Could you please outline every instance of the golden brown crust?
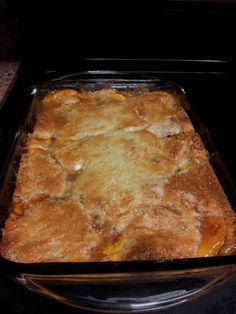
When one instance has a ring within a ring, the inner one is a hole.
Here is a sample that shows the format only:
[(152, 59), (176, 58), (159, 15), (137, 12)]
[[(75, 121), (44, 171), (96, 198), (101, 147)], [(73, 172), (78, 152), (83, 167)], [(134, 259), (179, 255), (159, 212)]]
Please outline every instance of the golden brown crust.
[(55, 92), (47, 96), (44, 100), (44, 111), (39, 113), (34, 132), (35, 137), (46, 139), (53, 137), (67, 140), (80, 140), (87, 137), (102, 134), (109, 132), (132, 131), (143, 129), (147, 129), (158, 137), (163, 137), (193, 131), (192, 125), (187, 115), (181, 106), (176, 103), (173, 96), (164, 92), (159, 92), (136, 94), (123, 93), (110, 89), (96, 92), (79, 93), (68, 90)]
[(20, 217), (16, 216), (12, 213), (5, 226), (3, 237), (2, 248), (1, 253), (5, 258), (19, 262), (62, 261), (83, 261), (90, 260), (90, 252), (95, 244), (99, 241), (99, 235), (94, 232), (87, 220), (80, 205), (72, 200), (66, 200), (48, 199), (50, 200), (41, 201), (34, 204), (25, 211), (24, 215)]
[(68, 89), (63, 89), (65, 90), (54, 91), (48, 94), (43, 100), (43, 102), (44, 110), (48, 111), (56, 109), (62, 106), (63, 106), (79, 102), (81, 94), (78, 92), (74, 90)]
[(126, 102), (130, 102), (137, 112), (140, 117), (145, 120), (148, 124), (148, 130), (153, 133), (158, 137), (164, 137), (178, 134), (188, 132), (192, 132), (193, 128), (192, 124), (183, 108), (176, 103), (174, 96), (168, 93), (164, 92), (149, 92), (139, 95), (135, 95), (126, 99)]
[[(205, 241), (204, 237), (207, 238), (207, 242), (210, 243), (214, 242), (216, 246), (221, 238), (221, 244), (215, 252), (212, 254), (206, 251), (204, 255), (201, 247), (201, 254), (197, 253), (197, 255), (204, 256), (222, 254), (230, 254), (229, 252), (235, 252), (236, 247), (235, 244), (235, 224), (234, 226), (235, 216), (222, 188), (219, 183), (209, 163), (202, 163), (197, 167), (190, 171), (171, 177), (166, 187), (166, 195), (169, 201), (174, 201), (176, 204), (179, 197), (185, 197), (185, 201), (180, 199), (180, 203), (190, 205), (192, 211), (194, 208), (199, 217), (201, 224), (202, 241)], [(204, 235), (211, 229), (215, 226), (220, 226), (215, 228), (215, 232), (210, 235)], [(208, 217), (214, 217), (209, 221), (207, 229), (205, 226)], [(226, 246), (228, 248), (228, 253), (226, 248)]]
[(37, 149), (33, 150), (29, 150), (27, 154), (24, 154), (21, 161), (21, 165), (19, 170), (16, 188), (14, 194), (14, 202), (21, 202), (27, 204), (35, 199), (47, 196), (52, 197), (59, 197), (64, 195), (66, 188), (66, 175), (61, 168), (56, 162), (48, 153), (43, 150)]
[(34, 133), (37, 138), (49, 138), (53, 137), (66, 140), (80, 140), (84, 138), (107, 133), (107, 132), (120, 131), (126, 131), (143, 129), (147, 126), (146, 122), (139, 118), (134, 109), (122, 104), (117, 104), (113, 106), (109, 104), (99, 105), (94, 105), (81, 103), (77, 103), (72, 105), (68, 105), (68, 108), (65, 110), (61, 108), (53, 113), (47, 111), (41, 114), (36, 124)]
[(165, 92), (119, 92), (113, 89), (104, 89), (99, 91), (82, 93), (71, 90), (64, 90), (51, 93), (44, 98), (42, 110), (38, 115), (33, 133), (29, 136), (26, 148), (27, 152), (22, 157), (13, 199), (12, 209), (4, 229), (0, 253), (6, 258), (17, 262), (142, 260), (166, 258), (179, 258), (234, 254), (236, 250), (235, 240), (236, 236), (235, 215), (208, 161), (208, 154), (203, 145), (199, 136), (195, 133), (187, 115), (174, 96)]

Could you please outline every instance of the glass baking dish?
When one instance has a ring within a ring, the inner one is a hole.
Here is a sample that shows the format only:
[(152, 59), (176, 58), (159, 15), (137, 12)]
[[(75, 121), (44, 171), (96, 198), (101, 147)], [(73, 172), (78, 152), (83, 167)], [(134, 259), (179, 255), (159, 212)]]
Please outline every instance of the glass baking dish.
[[(58, 263), (37, 263), (29, 264), (12, 262), (0, 257), (1, 269), (14, 280), (31, 290), (40, 294), (78, 308), (93, 311), (112, 313), (133, 313), (164, 309), (191, 300), (208, 292), (235, 274), (236, 266), (236, 256), (218, 256), (201, 258), (166, 260), (123, 262)], [(32, 130), (35, 120), (36, 107), (40, 105), (41, 100), (50, 90), (69, 88), (80, 90), (96, 90), (106, 87), (111, 87), (121, 90), (131, 90), (139, 88), (144, 88), (150, 91), (163, 90), (173, 94), (178, 102), (185, 108), (196, 130), (200, 135), (203, 142), (209, 153), (210, 162), (234, 210), (235, 208), (235, 189), (230, 178), (213, 145), (208, 132), (191, 109), (184, 90), (176, 84), (142, 75), (125, 72), (82, 72), (49, 81), (17, 93), (15, 100), (12, 104), (12, 108), (17, 107), (20, 113), (17, 120), (18, 126), (12, 138), (5, 137), (4, 141), (10, 141), (7, 149), (2, 152), (6, 161), (1, 169), (0, 194), (0, 227), (3, 227), (9, 211), (17, 171), (27, 135)], [(0, 118), (0, 122), (10, 118), (3, 111)], [(6, 131), (2, 130), (1, 139)], [(7, 128), (12, 128), (10, 123)]]

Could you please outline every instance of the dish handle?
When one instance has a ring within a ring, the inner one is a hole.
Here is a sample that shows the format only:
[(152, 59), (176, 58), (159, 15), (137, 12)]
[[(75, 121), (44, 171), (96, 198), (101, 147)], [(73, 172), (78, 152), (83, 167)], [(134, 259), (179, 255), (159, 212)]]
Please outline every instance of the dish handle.
[(196, 269), (171, 271), (158, 271), (137, 273), (137, 272), (130, 273), (86, 274), (46, 275), (22, 274), (16, 279), (22, 284), (32, 291), (74, 307), (91, 311), (106, 313), (143, 313), (147, 311), (161, 310), (192, 300), (205, 294), (230, 278), (235, 272), (235, 265), (222, 266)]

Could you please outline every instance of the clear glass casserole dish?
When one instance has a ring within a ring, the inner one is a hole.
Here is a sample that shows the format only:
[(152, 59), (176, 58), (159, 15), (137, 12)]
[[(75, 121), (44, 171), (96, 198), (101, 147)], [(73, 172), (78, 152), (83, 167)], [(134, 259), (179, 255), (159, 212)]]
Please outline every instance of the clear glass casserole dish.
[[(62, 263), (42, 263), (26, 264), (12, 262), (0, 257), (1, 269), (8, 274), (11, 278), (35, 292), (75, 307), (92, 311), (125, 313), (126, 312), (141, 312), (164, 309), (200, 296), (209, 291), (235, 274), (235, 256), (220, 256), (203, 258), (145, 261), (119, 262)], [(8, 157), (1, 172), (0, 201), (0, 208), (1, 228), (3, 226), (8, 214), (14, 189), (17, 171), (27, 135), (34, 125), (36, 109), (42, 99), (49, 91), (68, 88), (80, 90), (95, 90), (110, 86), (119, 90), (133, 90), (139, 88), (145, 88), (151, 91), (167, 91), (175, 95), (176, 99), (186, 110), (196, 130), (199, 134), (210, 156), (210, 162), (230, 202), (233, 209), (235, 209), (235, 190), (205, 127), (204, 127), (191, 109), (183, 89), (173, 83), (132, 74), (125, 72), (120, 73), (84, 72), (56, 79), (25, 90), (17, 95), (17, 104), (20, 108), (21, 114), (18, 119), (18, 128), (14, 140), (9, 143), (9, 149), (3, 153)], [(0, 119), (9, 119), (9, 117), (2, 115)], [(4, 130), (1, 136), (3, 138)]]

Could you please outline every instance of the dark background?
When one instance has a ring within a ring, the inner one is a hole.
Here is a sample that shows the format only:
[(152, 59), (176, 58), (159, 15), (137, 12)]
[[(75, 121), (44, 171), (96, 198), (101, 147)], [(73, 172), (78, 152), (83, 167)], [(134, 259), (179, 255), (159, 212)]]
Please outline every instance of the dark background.
[[(13, 31), (18, 33), (20, 51), (15, 48), (14, 54), (23, 57), (40, 59), (45, 61), (45, 58), (56, 60), (90, 57), (114, 57), (145, 58), (188, 58), (193, 59), (220, 58), (235, 59), (234, 40), (236, 8), (235, 1), (179, 1), (137, 0), (123, 0), (117, 1), (99, 0), (76, 1), (70, 0), (65, 1), (45, 0), (37, 1), (0, 0), (0, 20), (15, 19), (19, 27)], [(13, 33), (9, 26), (5, 26), (5, 31)]]
[(229, 3), (225, 0), (221, 3), (203, 2), (141, 0), (99, 1), (48, 1), (43, 0), (39, 1), (19, 1), (17, 5), (22, 38), (22, 52), (24, 56), (30, 57), (34, 56), (42, 59), (46, 57), (50, 58), (109, 57), (154, 58), (225, 58), (230, 59), (234, 57), (234, 40), (236, 8), (234, 3)]

